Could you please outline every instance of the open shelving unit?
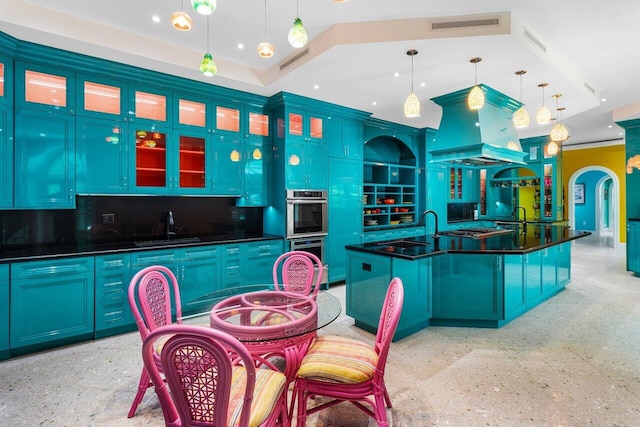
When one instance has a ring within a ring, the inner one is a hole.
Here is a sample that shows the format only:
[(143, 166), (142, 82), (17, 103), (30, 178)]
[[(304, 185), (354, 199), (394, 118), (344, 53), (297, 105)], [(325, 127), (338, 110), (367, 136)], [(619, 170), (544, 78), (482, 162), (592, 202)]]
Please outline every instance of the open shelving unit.
[(363, 187), (364, 203), (364, 210), (363, 214), (365, 230), (370, 230), (397, 225), (414, 225), (416, 218), (415, 212), (416, 206), (416, 170), (415, 166), (374, 162), (364, 162), (364, 183)]

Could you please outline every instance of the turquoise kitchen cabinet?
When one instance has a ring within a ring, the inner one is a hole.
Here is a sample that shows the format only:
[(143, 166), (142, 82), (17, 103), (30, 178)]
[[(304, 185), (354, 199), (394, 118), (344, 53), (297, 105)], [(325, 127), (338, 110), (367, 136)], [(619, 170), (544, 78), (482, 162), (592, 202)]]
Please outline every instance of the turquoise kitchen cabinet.
[(277, 257), (283, 253), (283, 240), (266, 241), (232, 244), (221, 246), (221, 284), (223, 289), (254, 284), (272, 283), (272, 267)]
[(244, 138), (232, 135), (215, 135), (213, 139), (213, 194), (231, 196), (242, 196), (244, 187), (244, 158), (245, 154), (244, 149)]
[(9, 358), (10, 315), (10, 307), (9, 303), (10, 297), (9, 266), (9, 264), (0, 264), (0, 342), (0, 360)]
[(329, 267), (329, 282), (341, 281), (346, 279), (347, 261), (345, 245), (350, 244), (360, 243), (362, 238), (362, 162), (343, 158), (335, 158), (329, 157), (329, 173), (331, 177), (328, 194), (328, 235), (326, 239), (326, 262)]
[(114, 254), (114, 255), (95, 256), (95, 330), (94, 334), (95, 338), (100, 338), (118, 333), (136, 329), (128, 301), (128, 289), (131, 278), (131, 259), (130, 254)]
[(353, 251), (347, 251), (348, 262), (346, 304), (346, 314), (355, 319), (355, 325), (372, 333), (376, 333), (384, 299), (391, 278), (398, 277), (403, 281), (405, 298), (399, 323), (393, 339), (395, 341), (407, 336), (429, 325), (432, 311), (431, 291), (432, 258), (424, 258), (418, 261), (414, 261), (369, 254)]
[(327, 140), (328, 152), (329, 157), (345, 158), (355, 160), (362, 160), (364, 139), (363, 132), (363, 125), (361, 121), (333, 117), (327, 121), (326, 134), (325, 140)]
[(294, 140), (308, 141), (319, 143), (323, 142), (325, 134), (325, 125), (327, 121), (326, 116), (314, 112), (291, 108), (285, 117), (286, 139), (293, 141)]
[(15, 108), (24, 108), (43, 112), (70, 115), (75, 115), (75, 72), (37, 64), (15, 61)]
[(4, 55), (0, 55), (0, 104), (7, 105), (13, 105), (14, 101), (14, 79), (13, 75), (14, 63), (12, 59)]
[(118, 80), (92, 75), (77, 73), (75, 77), (76, 110), (75, 111), (76, 116), (91, 117), (116, 121), (127, 122), (132, 118), (133, 110), (130, 115), (129, 100), (129, 85), (125, 82)]
[(285, 182), (286, 188), (295, 189), (325, 189), (327, 186), (328, 178), (327, 174), (326, 145), (315, 142), (296, 140), (286, 141), (285, 154)]
[(164, 127), (171, 126), (174, 121), (173, 112), (173, 95), (170, 91), (162, 90), (158, 87), (129, 84), (127, 98), (129, 101), (129, 121), (133, 123), (138, 127), (147, 128), (153, 130), (157, 127)]
[(15, 178), (14, 207), (19, 208), (34, 209), (71, 208), (75, 207), (75, 118), (69, 115), (48, 113), (49, 112), (21, 109), (17, 109), (15, 121), (14, 172)]
[(173, 137), (172, 129), (168, 127), (152, 126), (134, 124), (129, 126), (126, 140), (130, 147), (131, 153), (129, 168), (129, 173), (131, 180), (129, 185), (131, 193), (146, 194), (165, 194), (173, 192), (177, 179), (176, 172), (173, 167), (177, 151)]
[(632, 271), (636, 276), (640, 276), (640, 221), (633, 219), (627, 219), (627, 270)]
[(465, 320), (465, 319), (477, 321), (478, 327), (484, 322), (495, 322), (504, 318), (503, 291), (503, 259), (502, 255), (456, 254), (454, 255), (443, 255), (434, 258), (433, 295), (433, 315), (432, 324), (441, 324), (434, 323), (435, 319), (442, 320), (446, 319)]
[(275, 261), (283, 252), (283, 240), (270, 241), (252, 242), (244, 244), (246, 252), (246, 263), (243, 269), (245, 273), (246, 284), (259, 284), (272, 283), (272, 272)]
[(77, 116), (76, 121), (76, 190), (78, 194), (126, 194), (129, 190), (129, 144), (127, 139), (128, 127), (126, 123), (114, 120)]
[(450, 202), (478, 202), (479, 184), (479, 172), (477, 169), (468, 167), (450, 166), (449, 169), (449, 184), (447, 188)]
[(67, 259), (13, 263), (10, 267), (11, 280), (10, 311), (10, 347), (18, 353), (23, 349), (34, 350), (53, 342), (69, 342), (91, 338), (94, 330), (94, 257), (79, 257)]
[(246, 284), (243, 273), (243, 257), (242, 244), (231, 244), (221, 246), (221, 289), (238, 287)]
[(180, 249), (179, 253), (180, 263), (180, 274), (178, 278), (180, 289), (180, 294), (183, 314), (187, 314), (191, 311), (196, 310), (201, 307), (193, 305), (196, 299), (210, 292), (216, 291), (220, 289), (219, 270), (219, 246), (198, 246), (196, 247), (186, 248)]
[(244, 192), (241, 198), (237, 201), (237, 206), (249, 207), (250, 206), (270, 206), (272, 188), (271, 183), (272, 151), (272, 145), (267, 138), (257, 138), (253, 137), (245, 140), (244, 165)]
[(200, 132), (195, 129), (180, 129), (174, 130), (175, 140), (170, 146), (171, 150), (168, 155), (169, 163), (169, 171), (170, 193), (185, 195), (206, 195), (211, 194), (212, 182), (212, 167), (209, 154), (211, 150), (211, 136), (205, 132)]
[(0, 196), (0, 209), (13, 207), (14, 174), (13, 156), (14, 147), (13, 136), (13, 108), (2, 105), (0, 105)]

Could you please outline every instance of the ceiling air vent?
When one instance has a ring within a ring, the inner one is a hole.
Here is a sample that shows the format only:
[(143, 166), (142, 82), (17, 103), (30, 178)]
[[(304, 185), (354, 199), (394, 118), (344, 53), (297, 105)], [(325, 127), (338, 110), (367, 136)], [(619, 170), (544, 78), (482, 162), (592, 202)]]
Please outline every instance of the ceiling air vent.
[(452, 21), (440, 22), (433, 22), (431, 25), (432, 30), (439, 30), (455, 28), (477, 27), (486, 26), (495, 26), (500, 25), (500, 18), (484, 18), (482, 19), (473, 19)]
[(293, 57), (281, 64), (279, 68), (281, 72), (283, 70), (309, 53), (309, 49), (307, 48), (302, 51)]
[(585, 88), (591, 92), (591, 93), (595, 95), (596, 92), (594, 88), (586, 82), (583, 82)]
[(533, 43), (544, 52), (546, 53), (546, 46), (541, 42), (534, 36), (525, 28), (524, 31), (524, 36)]

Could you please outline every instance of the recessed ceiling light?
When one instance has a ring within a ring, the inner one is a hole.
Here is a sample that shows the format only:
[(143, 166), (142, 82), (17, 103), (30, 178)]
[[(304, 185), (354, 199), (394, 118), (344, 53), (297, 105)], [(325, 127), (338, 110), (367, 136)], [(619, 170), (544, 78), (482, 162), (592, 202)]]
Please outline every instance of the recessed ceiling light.
[(607, 98), (601, 98), (601, 102), (606, 102), (607, 100)]
[(426, 85), (426, 83), (425, 82), (421, 82), (420, 85), (420, 87), (425, 87)]
[(623, 132), (619, 132), (619, 136), (622, 136), (623, 134)]
[(400, 73), (399, 72), (395, 72), (394, 75), (394, 77), (399, 77)]
[(156, 23), (159, 23), (160, 21), (160, 17), (157, 15), (153, 15), (152, 17), (152, 21)]
[(316, 84), (316, 86), (315, 84), (313, 88), (316, 90), (320, 89), (319, 88), (319, 85)]
[(612, 128), (612, 127), (611, 123), (609, 126), (608, 124), (608, 128)]
[(373, 106), (377, 105), (377, 101), (373, 101), (372, 104)]
[(238, 43), (237, 46), (238, 49), (240, 50), (244, 49), (244, 45), (242, 43)]

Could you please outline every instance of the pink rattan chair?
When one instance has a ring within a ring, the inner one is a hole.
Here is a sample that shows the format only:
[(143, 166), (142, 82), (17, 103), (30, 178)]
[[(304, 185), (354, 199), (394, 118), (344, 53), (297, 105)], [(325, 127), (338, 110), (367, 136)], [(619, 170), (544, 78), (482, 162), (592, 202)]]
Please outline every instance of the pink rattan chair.
[(307, 295), (316, 296), (320, 288), (323, 277), (323, 266), (319, 258), (314, 254), (304, 251), (291, 251), (283, 254), (276, 259), (273, 266), (273, 280), (275, 289)]
[[(144, 268), (134, 275), (130, 282), (128, 290), (128, 298), (130, 307), (143, 342), (151, 332), (158, 328), (172, 323), (171, 291), (173, 294), (176, 318), (182, 317), (179, 287), (176, 277), (171, 270), (164, 266), (156, 265)], [(152, 386), (147, 370), (143, 366), (137, 393), (128, 414), (129, 418), (133, 417), (138, 406), (142, 400), (147, 388)], [(155, 359), (159, 366), (160, 361), (159, 356)]]
[[(241, 427), (289, 425), (285, 400), (286, 380), (283, 374), (266, 368), (256, 369), (249, 351), (236, 339), (227, 333), (208, 327), (176, 324), (158, 328), (149, 334), (143, 343), (143, 359), (156, 390), (167, 426), (237, 426)], [(158, 341), (165, 339), (160, 356), (160, 365), (167, 382), (162, 377), (156, 360)]]
[[(402, 310), (404, 293), (402, 281), (398, 277), (391, 279), (383, 305), (374, 347), (353, 339), (336, 336), (320, 336), (316, 338), (303, 359), (295, 380), (294, 395), (297, 402), (297, 426), (304, 426), (308, 415), (345, 401), (350, 402), (377, 421), (378, 426), (389, 426), (385, 407), (393, 407), (384, 380), (384, 374), (390, 343), (397, 327)], [(325, 396), (332, 400), (307, 410), (307, 399), (315, 396)]]

